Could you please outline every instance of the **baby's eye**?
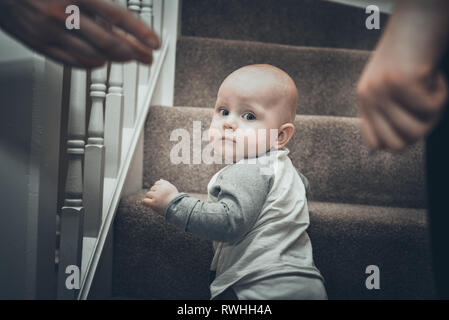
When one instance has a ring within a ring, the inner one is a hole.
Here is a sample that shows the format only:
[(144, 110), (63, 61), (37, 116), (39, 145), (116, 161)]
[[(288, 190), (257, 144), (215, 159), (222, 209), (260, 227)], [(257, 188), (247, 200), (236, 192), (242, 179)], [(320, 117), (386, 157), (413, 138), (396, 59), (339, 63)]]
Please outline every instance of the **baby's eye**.
[(221, 115), (225, 116), (229, 115), (229, 111), (225, 109), (220, 109), (219, 112)]
[(250, 121), (252, 120), (256, 120), (256, 116), (252, 113), (248, 112), (249, 113), (245, 113), (243, 116), (243, 118)]

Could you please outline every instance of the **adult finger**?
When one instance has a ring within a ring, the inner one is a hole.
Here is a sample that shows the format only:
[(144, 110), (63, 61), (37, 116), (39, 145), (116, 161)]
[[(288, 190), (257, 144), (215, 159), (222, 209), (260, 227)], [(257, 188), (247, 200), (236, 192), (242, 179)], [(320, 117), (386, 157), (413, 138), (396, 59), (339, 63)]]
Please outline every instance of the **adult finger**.
[(99, 0), (85, 0), (81, 2), (83, 7), (92, 12), (94, 12), (100, 15), (112, 24), (120, 27), (126, 31), (151, 49), (158, 49), (160, 46), (160, 42), (156, 34), (150, 29), (139, 19), (129, 11), (125, 10), (115, 3)]
[(359, 114), (361, 121), (360, 127), (362, 136), (365, 142), (369, 148), (374, 149), (379, 148), (379, 142), (376, 136), (375, 131), (372, 124), (372, 120), (369, 113), (367, 111), (367, 102), (363, 100), (363, 99), (359, 97)]
[(88, 42), (83, 39), (73, 35), (67, 30), (55, 29), (52, 35), (54, 40), (53, 42), (55, 47), (59, 47), (63, 50), (69, 55), (73, 57), (80, 62), (86, 67), (90, 67), (93, 65), (98, 66), (102, 65), (106, 63), (107, 59), (104, 54), (99, 51)]
[(110, 59), (116, 61), (137, 60), (149, 64), (152, 62), (152, 51), (124, 34), (118, 32), (113, 29), (107, 31), (105, 28), (93, 21), (91, 17), (82, 14), (80, 17), (80, 29), (76, 30), (79, 36), (81, 36), (94, 46), (103, 54)]
[(46, 46), (38, 50), (47, 57), (57, 62), (69, 65), (73, 67), (82, 68), (89, 68), (98, 67), (102, 65), (102, 63), (96, 63), (92, 60), (84, 59), (81, 57), (76, 57), (69, 54), (64, 50), (56, 47)]
[(408, 143), (412, 143), (425, 136), (430, 130), (435, 122), (436, 121), (424, 121), (420, 118), (418, 118), (413, 114), (403, 107), (394, 102), (384, 103), (380, 104), (380, 111), (396, 132)]
[(402, 106), (418, 118), (425, 120), (432, 120), (439, 115), (444, 105), (447, 98), (447, 84), (445, 79), (441, 72), (439, 72), (433, 77), (428, 76), (428, 79), (421, 79), (409, 85), (402, 85), (396, 86), (394, 90), (391, 90), (391, 94), (396, 103)]
[(389, 149), (393, 151), (398, 151), (402, 149), (406, 146), (406, 141), (394, 130), (389, 122), (381, 112), (378, 112), (379, 107), (371, 109), (371, 113), (372, 125), (376, 136), (379, 142), (379, 148), (381, 149), (385, 148)]

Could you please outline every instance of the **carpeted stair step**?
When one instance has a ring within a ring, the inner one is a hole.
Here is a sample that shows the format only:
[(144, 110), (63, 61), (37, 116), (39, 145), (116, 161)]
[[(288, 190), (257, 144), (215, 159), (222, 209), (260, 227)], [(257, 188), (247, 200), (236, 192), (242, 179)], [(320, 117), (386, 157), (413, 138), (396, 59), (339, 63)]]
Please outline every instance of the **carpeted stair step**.
[(216, 97), (220, 84), (230, 73), (244, 65), (265, 63), (274, 65), (288, 72), (297, 85), (300, 99), (297, 114), (312, 115), (357, 116), (357, 103), (355, 94), (356, 84), (365, 64), (369, 57), (369, 51), (288, 46), (254, 42), (186, 37), (182, 37), (178, 40), (177, 47), (175, 86), (175, 105), (211, 108), (215, 105)]
[[(310, 200), (362, 204), (420, 208), (426, 207), (425, 186), (423, 173), (422, 144), (416, 144), (403, 154), (392, 154), (385, 152), (380, 152), (370, 155), (361, 138), (359, 128), (359, 118), (317, 116), (298, 116), (295, 121), (296, 131), (291, 141), (287, 144), (293, 164), (309, 179), (311, 190)], [(181, 190), (188, 192), (204, 193), (210, 178), (225, 164), (201, 164), (201, 158), (194, 157), (193, 140), (199, 141), (201, 133), (206, 134), (214, 111), (208, 108), (178, 107), (163, 107), (153, 106), (150, 110), (145, 129), (144, 162), (143, 186), (148, 189), (157, 180), (162, 178), (170, 181)], [(186, 150), (187, 160), (191, 164), (173, 164), (170, 155), (175, 145), (179, 144), (181, 140), (178, 135), (184, 129), (190, 141), (184, 140), (190, 148), (190, 153)], [(207, 141), (202, 143), (202, 151), (207, 144)]]
[[(416, 146), (403, 155), (392, 155), (382, 152), (370, 157), (359, 136), (358, 119), (353, 118), (318, 116), (297, 116), (296, 123), (297, 131), (289, 146), (293, 163), (309, 178), (312, 189), (309, 205), (311, 222), (309, 234), (313, 242), (315, 261), (326, 280), (326, 285), (330, 299), (425, 299), (434, 297), (431, 264), (428, 245), (426, 216), (423, 208), (425, 204), (421, 157), (421, 146)], [(113, 289), (114, 295), (142, 299), (209, 299), (208, 273), (212, 255), (211, 242), (182, 231), (170, 224), (150, 209), (141, 205), (145, 193), (155, 180), (163, 178), (175, 184), (179, 190), (205, 200), (206, 186), (211, 176), (224, 165), (188, 164), (171, 164), (170, 152), (177, 142), (177, 134), (183, 130), (192, 137), (204, 132), (208, 127), (212, 114), (212, 109), (185, 107), (164, 107), (152, 106), (146, 124), (144, 154), (144, 191), (122, 199), (115, 218)], [(369, 290), (365, 288), (366, 269), (371, 264), (380, 268), (381, 290)], [(198, 121), (194, 133), (193, 121)]]
[[(318, 202), (309, 202), (310, 218), (311, 224), (308, 231), (313, 246), (315, 262), (326, 280), (326, 288), (330, 299), (434, 299), (434, 293), (425, 211), (421, 209), (414, 209)], [(116, 215), (114, 235), (114, 254), (113, 289), (114, 295), (140, 299), (209, 299), (208, 275), (212, 254), (211, 242), (182, 231), (164, 220), (165, 219), (140, 203), (147, 190), (122, 199)], [(364, 272), (369, 265), (376, 265), (380, 271), (380, 290), (368, 290), (364, 284), (369, 274)], [(190, 194), (205, 201), (207, 194)]]
[(380, 29), (368, 30), (365, 26), (365, 21), (368, 16), (363, 8), (357, 8), (324, 1), (310, 0), (204, 0), (184, 0), (182, 10), (182, 36), (190, 36), (253, 41), (292, 45), (344, 48), (370, 50), (374, 48), (387, 21), (388, 15), (380, 14)]
[(141, 204), (146, 191), (142, 190), (141, 192), (122, 199), (118, 208), (114, 224), (113, 292), (113, 296), (123, 296), (140, 299), (210, 299), (208, 284), (209, 268), (213, 253), (210, 241), (203, 240), (191, 234), (186, 233), (166, 222), (164, 218)]

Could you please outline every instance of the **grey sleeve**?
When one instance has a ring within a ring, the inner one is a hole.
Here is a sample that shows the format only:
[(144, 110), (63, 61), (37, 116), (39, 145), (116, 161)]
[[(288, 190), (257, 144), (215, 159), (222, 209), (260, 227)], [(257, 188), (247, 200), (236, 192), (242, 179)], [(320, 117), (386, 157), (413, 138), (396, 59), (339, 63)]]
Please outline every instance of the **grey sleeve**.
[(224, 170), (217, 178), (215, 182), (211, 187), (212, 193), (218, 198), (218, 202), (203, 202), (182, 192), (169, 203), (166, 212), (166, 219), (180, 228), (209, 240), (224, 242), (233, 242), (238, 240), (250, 230), (262, 209), (273, 182), (274, 177), (260, 174), (259, 164), (234, 164)]

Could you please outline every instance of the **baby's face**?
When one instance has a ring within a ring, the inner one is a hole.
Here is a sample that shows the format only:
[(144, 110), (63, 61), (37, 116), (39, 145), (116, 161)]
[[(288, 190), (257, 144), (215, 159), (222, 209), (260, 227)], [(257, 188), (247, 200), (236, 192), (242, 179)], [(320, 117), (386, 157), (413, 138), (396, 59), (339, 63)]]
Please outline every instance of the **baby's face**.
[(277, 131), (282, 124), (283, 102), (283, 90), (277, 85), (275, 80), (268, 77), (256, 77), (249, 71), (232, 74), (222, 83), (218, 93), (213, 117), (209, 131), (209, 139), (215, 151), (227, 159), (235, 162), (243, 158), (253, 157), (264, 154), (271, 148), (276, 148)]

